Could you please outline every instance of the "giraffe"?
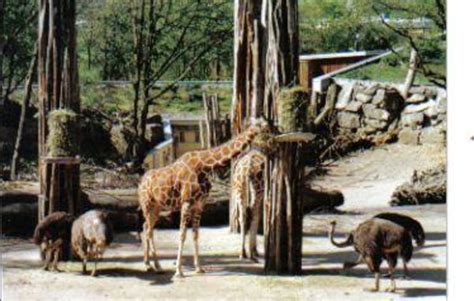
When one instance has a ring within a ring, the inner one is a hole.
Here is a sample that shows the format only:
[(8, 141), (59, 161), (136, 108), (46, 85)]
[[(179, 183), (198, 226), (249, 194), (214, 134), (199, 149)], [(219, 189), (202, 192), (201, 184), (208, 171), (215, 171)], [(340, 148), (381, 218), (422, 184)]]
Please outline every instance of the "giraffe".
[[(144, 262), (147, 269), (161, 270), (157, 257), (157, 252), (153, 240), (153, 229), (161, 210), (174, 211), (180, 211), (181, 220), (180, 224), (179, 245), (177, 257), (175, 277), (183, 277), (182, 268), (182, 255), (183, 247), (186, 237), (187, 224), (191, 222), (193, 231), (194, 249), (194, 264), (196, 273), (204, 273), (199, 261), (199, 249), (198, 245), (200, 220), (203, 208), (207, 200), (208, 194), (211, 187), (210, 177), (215, 169), (229, 167), (231, 160), (243, 152), (257, 134), (271, 131), (268, 123), (261, 119), (257, 119), (243, 132), (228, 142), (216, 147), (206, 150), (189, 152), (183, 155), (176, 161), (168, 166), (148, 171), (142, 178), (138, 188), (139, 203), (145, 219), (143, 227)], [(154, 268), (151, 267), (149, 260), (150, 248), (153, 256)]]
[[(249, 251), (251, 260), (258, 262), (257, 258), (258, 254), (256, 240), (259, 222), (260, 222), (261, 212), (264, 194), (264, 178), (263, 173), (266, 156), (261, 150), (253, 149), (241, 157), (236, 161), (234, 170), (231, 181), (232, 197), (234, 203), (239, 213), (239, 219), (242, 239), (240, 259), (248, 258), (245, 247), (245, 239), (247, 234), (249, 234)], [(247, 187), (250, 187), (250, 199), (247, 191)], [(248, 224), (250, 221), (250, 227)]]

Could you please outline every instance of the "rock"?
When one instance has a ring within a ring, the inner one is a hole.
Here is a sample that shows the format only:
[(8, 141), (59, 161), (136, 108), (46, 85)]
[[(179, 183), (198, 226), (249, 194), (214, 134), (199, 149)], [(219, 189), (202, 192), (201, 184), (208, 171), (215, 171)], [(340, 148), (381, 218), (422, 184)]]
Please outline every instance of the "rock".
[(356, 113), (360, 112), (362, 107), (362, 103), (357, 101), (351, 101), (345, 108), (345, 110), (351, 112), (356, 112)]
[(364, 123), (370, 128), (374, 129), (379, 130), (385, 129), (388, 125), (389, 124), (385, 121), (377, 119), (373, 119), (368, 118), (364, 119)]
[(376, 92), (381, 86), (378, 84), (374, 84), (370, 86), (364, 90), (364, 94), (368, 95), (373, 96)]
[(428, 109), (428, 108), (436, 106), (436, 103), (432, 100), (429, 101), (424, 103), (419, 104), (415, 104), (407, 105), (404, 109), (402, 113), (405, 114), (409, 114), (413, 113), (422, 112)]
[(429, 107), (428, 109), (424, 111), (424, 113), (428, 118), (432, 119), (437, 117), (438, 115), (438, 111), (437, 107), (436, 107), (432, 106), (434, 107)]
[(424, 128), (421, 132), (420, 141), (423, 144), (438, 144), (445, 145), (446, 143), (446, 131), (441, 127), (426, 127), (428, 128)]
[(415, 129), (419, 126), (423, 124), (424, 120), (424, 114), (422, 113), (413, 113), (411, 114), (403, 114), (401, 120), (402, 125), (406, 127), (411, 127), (409, 128)]
[(428, 99), (435, 99), (437, 98), (438, 90), (437, 88), (427, 88), (425, 93), (424, 93)]
[(426, 90), (426, 87), (424, 86), (415, 86), (410, 88), (409, 93), (410, 95), (417, 94), (425, 94)]
[(372, 101), (373, 104), (378, 105), (382, 104), (382, 103), (385, 99), (385, 89), (378, 89), (375, 94)]
[(361, 93), (365, 93), (364, 92), (366, 88), (365, 86), (360, 83), (356, 83), (353, 87), (353, 92), (354, 98), (357, 94)]
[(361, 102), (363, 103), (367, 103), (371, 101), (372, 100), (372, 96), (368, 95), (364, 93), (358, 93), (355, 98), (356, 100)]
[(346, 84), (348, 85), (343, 85), (338, 97), (335, 107), (338, 110), (342, 110), (347, 106), (351, 99), (353, 91), (353, 85), (351, 84)]
[(414, 145), (418, 145), (419, 143), (420, 131), (418, 130), (413, 130), (408, 128), (404, 128), (399, 132), (398, 137), (399, 142), (403, 144)]
[(424, 94), (414, 94), (408, 98), (406, 102), (409, 104), (415, 104), (425, 102), (427, 98), (426, 97)]
[(365, 116), (369, 118), (381, 120), (389, 120), (390, 118), (390, 113), (387, 111), (386, 110), (377, 108), (375, 105), (371, 104), (367, 104), (363, 105), (363, 111)]
[(446, 114), (447, 112), (447, 100), (446, 96), (440, 96), (442, 97), (438, 97), (436, 103), (437, 101), (437, 108), (439, 113)]
[(337, 116), (337, 121), (340, 127), (349, 128), (353, 129), (354, 128), (359, 128), (360, 126), (360, 118), (358, 114), (351, 113), (347, 112), (339, 112)]

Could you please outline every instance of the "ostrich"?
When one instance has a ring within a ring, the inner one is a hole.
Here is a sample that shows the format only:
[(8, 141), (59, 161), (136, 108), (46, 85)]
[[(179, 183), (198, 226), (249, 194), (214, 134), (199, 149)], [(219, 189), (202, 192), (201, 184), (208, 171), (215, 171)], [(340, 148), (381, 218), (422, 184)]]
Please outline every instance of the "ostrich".
[(390, 212), (386, 212), (375, 215), (374, 218), (379, 218), (391, 221), (403, 227), (409, 231), (416, 242), (417, 246), (423, 246), (425, 242), (425, 233), (423, 228), (421, 224), (416, 220), (408, 216), (396, 213)]
[[(336, 221), (332, 221), (329, 236), (331, 243), (336, 246), (341, 248), (353, 245), (356, 251), (359, 255), (360, 260), (365, 262), (371, 272), (375, 273), (375, 288), (370, 291), (378, 291), (380, 279), (380, 266), (383, 260), (387, 260), (389, 267), (389, 273), (391, 281), (391, 285), (388, 291), (395, 292), (396, 288), (395, 280), (393, 274), (397, 264), (398, 257), (400, 254), (405, 264), (411, 259), (413, 251), (413, 247), (410, 234), (408, 230), (401, 226), (388, 220), (377, 218), (372, 218), (362, 223), (353, 231), (348, 236), (345, 241), (339, 243), (334, 240), (334, 234), (336, 225)], [(344, 268), (351, 267), (359, 263), (345, 263)]]
[(87, 273), (87, 260), (91, 258), (94, 262), (94, 266), (90, 276), (96, 276), (97, 261), (101, 258), (106, 248), (111, 242), (113, 238), (113, 234), (112, 227), (107, 218), (107, 216), (104, 212), (97, 210), (90, 210), (82, 215), (73, 223), (71, 243), (73, 252), (76, 256), (82, 260), (83, 264), (82, 274)]
[(41, 257), (45, 263), (43, 269), (47, 271), (52, 263), (52, 267), (55, 271), (59, 271), (57, 266), (60, 255), (67, 256), (71, 234), (71, 229), (74, 219), (72, 215), (65, 212), (54, 212), (41, 221), (36, 227), (34, 233), (33, 240), (35, 244), (40, 246)]
[[(416, 220), (408, 216), (396, 213), (388, 212), (378, 214), (373, 217), (391, 221), (403, 227), (408, 231), (409, 231), (412, 237), (416, 242), (417, 246), (423, 246), (425, 242), (425, 233), (423, 228), (421, 224)], [(364, 261), (360, 258), (355, 262), (346, 262), (344, 265), (345, 269), (351, 268), (363, 262)], [(403, 278), (409, 279), (407, 263), (405, 261), (403, 266), (404, 270), (404, 274)]]

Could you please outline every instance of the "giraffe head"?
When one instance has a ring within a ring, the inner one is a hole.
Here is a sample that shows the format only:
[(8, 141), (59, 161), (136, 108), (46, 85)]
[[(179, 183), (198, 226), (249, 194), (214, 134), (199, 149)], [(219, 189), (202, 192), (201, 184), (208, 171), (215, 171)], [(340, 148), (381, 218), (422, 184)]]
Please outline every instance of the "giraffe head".
[(250, 120), (250, 124), (247, 129), (246, 131), (252, 139), (258, 134), (261, 133), (268, 133), (272, 132), (272, 130), (270, 124), (264, 118), (260, 117), (261, 118), (251, 118)]

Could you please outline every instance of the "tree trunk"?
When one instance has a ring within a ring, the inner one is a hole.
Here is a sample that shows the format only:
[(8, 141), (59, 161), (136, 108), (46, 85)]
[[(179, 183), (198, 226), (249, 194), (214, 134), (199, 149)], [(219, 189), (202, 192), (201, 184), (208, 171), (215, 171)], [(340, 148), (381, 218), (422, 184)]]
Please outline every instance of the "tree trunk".
[[(80, 164), (78, 158), (48, 158), (47, 138), (49, 133), (47, 122), (48, 114), (55, 109), (68, 109), (78, 114), (80, 113), (80, 104), (77, 63), (75, 22), (76, 16), (75, 0), (39, 0), (39, 9), (38, 52), (38, 106), (39, 118), (38, 139), (40, 191), (39, 200), (39, 221), (47, 215), (55, 211), (66, 211), (75, 215), (80, 214), (83, 210), (80, 198), (80, 189), (79, 172)], [(79, 126), (70, 135), (74, 135), (79, 143)]]
[(409, 62), (409, 68), (406, 77), (405, 81), (401, 95), (406, 99), (408, 96), (410, 88), (412, 87), (416, 76), (417, 67), (418, 63), (418, 54), (416, 50), (417, 49), (412, 48), (411, 50)]
[[(262, 22), (262, 0), (235, 0), (234, 5), (234, 72), (233, 76), (234, 80), (234, 84), (231, 115), (231, 126), (233, 135), (239, 134), (245, 127), (245, 122), (248, 117), (255, 117), (262, 116), (263, 112), (263, 104), (260, 99), (263, 97), (264, 85), (264, 74), (265, 48), (266, 44)], [(238, 219), (232, 217), (233, 213), (238, 212), (234, 209), (235, 205), (231, 202), (229, 208), (230, 220), (230, 231), (234, 233), (238, 232)]]
[(0, 106), (3, 105), (4, 101), (3, 92), (3, 80), (4, 82), (3, 67), (4, 47), (5, 41), (4, 36), (5, 38), (4, 29), (4, 22), (5, 8), (6, 0), (0, 0)]
[[(302, 172), (300, 156), (300, 146), (294, 143), (281, 143), (275, 155), (267, 164), (266, 179), (267, 186), (265, 196), (264, 230), (265, 240), (265, 271), (270, 273), (285, 274), (301, 274), (302, 244), (302, 200), (300, 192), (300, 183), (302, 183)], [(268, 0), (265, 7), (267, 19), (268, 50), (266, 60), (266, 78), (264, 103), (265, 115), (284, 132), (288, 130), (283, 126), (284, 116), (280, 116), (277, 107), (279, 101), (281, 88), (295, 86), (298, 80), (298, 54), (299, 50), (298, 35), (298, 11), (297, 0)]]
[(22, 139), (26, 113), (30, 103), (32, 87), (33, 77), (37, 67), (38, 55), (38, 50), (36, 45), (35, 50), (25, 82), (25, 88), (24, 86), (25, 93), (23, 99), (20, 118), (18, 128), (13, 154), (11, 164), (11, 168), (10, 179), (15, 181), (17, 173), (16, 171), (19, 153), (20, 148)]

